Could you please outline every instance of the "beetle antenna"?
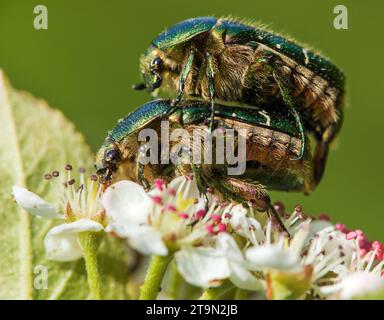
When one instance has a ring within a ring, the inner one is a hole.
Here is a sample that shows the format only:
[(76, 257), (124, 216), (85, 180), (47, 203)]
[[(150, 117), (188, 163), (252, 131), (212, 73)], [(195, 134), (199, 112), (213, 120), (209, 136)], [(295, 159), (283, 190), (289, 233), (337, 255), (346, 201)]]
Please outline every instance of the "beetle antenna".
[(137, 90), (143, 90), (147, 87), (146, 86), (144, 83), (137, 83), (139, 84), (134, 84), (132, 85), (132, 89)]

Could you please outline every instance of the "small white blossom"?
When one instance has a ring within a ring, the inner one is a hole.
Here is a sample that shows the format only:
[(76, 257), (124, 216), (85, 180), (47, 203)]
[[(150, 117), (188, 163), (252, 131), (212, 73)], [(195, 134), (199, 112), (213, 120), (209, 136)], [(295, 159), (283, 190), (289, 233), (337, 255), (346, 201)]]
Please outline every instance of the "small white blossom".
[(51, 260), (62, 261), (69, 261), (78, 259), (82, 257), (82, 250), (77, 237), (78, 233), (85, 232), (98, 232), (104, 229), (102, 222), (104, 219), (104, 212), (100, 203), (101, 187), (97, 181), (97, 177), (92, 176), (85, 182), (84, 170), (80, 169), (79, 180), (80, 182), (75, 189), (75, 180), (71, 177), (72, 167), (67, 164), (66, 169), (67, 174), (62, 179), (56, 170), (51, 174), (45, 175), (46, 179), (55, 185), (58, 198), (55, 204), (50, 204), (38, 195), (22, 187), (17, 186), (13, 186), (13, 195), (18, 205), (32, 214), (42, 218), (66, 220), (66, 222), (52, 228), (45, 237), (44, 244), (47, 258)]

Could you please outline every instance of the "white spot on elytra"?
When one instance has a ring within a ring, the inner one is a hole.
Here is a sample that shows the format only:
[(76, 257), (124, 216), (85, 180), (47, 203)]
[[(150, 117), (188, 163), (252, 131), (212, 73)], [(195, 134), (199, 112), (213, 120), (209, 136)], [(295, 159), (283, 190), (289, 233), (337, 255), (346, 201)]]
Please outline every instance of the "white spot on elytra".
[(304, 62), (306, 66), (307, 65), (309, 61), (308, 54), (307, 50), (305, 49), (303, 49), (303, 53), (305, 58)]
[(263, 116), (264, 116), (266, 120), (265, 125), (270, 126), (271, 119), (269, 115), (263, 110), (261, 111), (258, 112), (258, 113)]

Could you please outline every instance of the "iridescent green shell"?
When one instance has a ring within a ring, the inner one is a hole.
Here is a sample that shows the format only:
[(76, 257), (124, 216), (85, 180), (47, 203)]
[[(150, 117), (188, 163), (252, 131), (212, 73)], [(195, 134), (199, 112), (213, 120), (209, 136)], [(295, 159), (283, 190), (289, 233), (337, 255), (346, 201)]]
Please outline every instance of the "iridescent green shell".
[(254, 26), (238, 22), (234, 20), (219, 19), (211, 17), (198, 17), (183, 21), (167, 29), (158, 36), (151, 44), (162, 50), (168, 49), (184, 43), (204, 33), (212, 32), (214, 30), (219, 32), (223, 37), (226, 44), (231, 45), (237, 44), (242, 45), (248, 45), (254, 48), (259, 43), (264, 45), (290, 58), (314, 72), (328, 81), (330, 85), (342, 89), (344, 88), (345, 80), (344, 74), (331, 62), (317, 53), (302, 46), (295, 42), (277, 34)]

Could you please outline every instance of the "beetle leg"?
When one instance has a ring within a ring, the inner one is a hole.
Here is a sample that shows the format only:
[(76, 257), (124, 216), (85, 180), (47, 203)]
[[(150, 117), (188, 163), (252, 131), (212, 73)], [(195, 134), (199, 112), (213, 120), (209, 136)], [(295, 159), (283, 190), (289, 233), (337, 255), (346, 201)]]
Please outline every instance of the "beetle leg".
[(229, 198), (240, 203), (250, 204), (253, 206), (260, 212), (267, 212), (267, 213), (273, 224), (279, 232), (289, 233), (281, 218), (272, 205), (270, 198), (264, 187), (257, 183), (243, 180), (238, 178), (228, 177), (224, 177), (221, 175), (213, 175), (208, 183), (211, 185), (222, 194), (223, 194), (225, 198)]
[(187, 61), (183, 68), (181, 72), (179, 84), (178, 94), (176, 98), (174, 98), (171, 102), (171, 106), (170, 110), (165, 113), (165, 116), (169, 116), (175, 112), (178, 104), (181, 100), (183, 95), (186, 81), (189, 74), (192, 68), (193, 63), (195, 54), (194, 50), (191, 50), (188, 56)]
[(209, 202), (208, 199), (206, 192), (207, 188), (207, 185), (203, 178), (202, 169), (201, 165), (198, 165), (192, 164), (192, 169), (200, 194), (201, 197), (203, 198), (205, 206), (205, 210), (208, 211)]
[(314, 154), (313, 161), (314, 164), (313, 169), (313, 187), (317, 186), (321, 180), (323, 175), (327, 159), (329, 148), (329, 144), (334, 138), (337, 132), (337, 127), (334, 125), (328, 127), (322, 134), (318, 139), (320, 140), (317, 144)]
[(215, 96), (214, 81), (214, 76), (215, 74), (213, 64), (213, 59), (210, 53), (206, 51), (207, 66), (206, 73), (208, 80), (208, 89), (210, 98), (211, 106), (210, 127), (210, 132), (214, 131), (213, 130), (214, 124), (215, 108), (215, 104), (214, 100)]
[(300, 160), (303, 158), (306, 146), (306, 140), (304, 131), (304, 127), (301, 121), (300, 116), (295, 107), (295, 103), (292, 97), (291, 91), (289, 88), (290, 86), (284, 81), (282, 76), (279, 75), (277, 71), (274, 70), (272, 73), (274, 78), (276, 82), (279, 87), (282, 97), (283, 101), (288, 107), (290, 112), (294, 117), (298, 127), (300, 134), (301, 141), (302, 141), (300, 154), (299, 157), (295, 158), (290, 158), (293, 160)]
[(149, 191), (150, 187), (150, 185), (148, 181), (146, 179), (144, 173), (145, 165), (144, 165), (142, 160), (145, 155), (145, 150), (142, 145), (142, 147), (139, 148), (138, 153), (136, 160), (136, 176), (138, 181), (143, 187), (146, 191)]

